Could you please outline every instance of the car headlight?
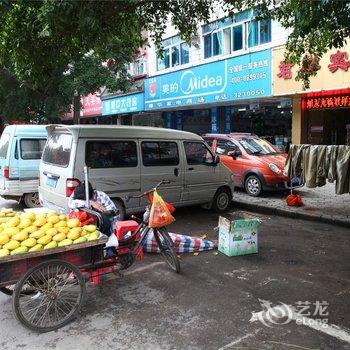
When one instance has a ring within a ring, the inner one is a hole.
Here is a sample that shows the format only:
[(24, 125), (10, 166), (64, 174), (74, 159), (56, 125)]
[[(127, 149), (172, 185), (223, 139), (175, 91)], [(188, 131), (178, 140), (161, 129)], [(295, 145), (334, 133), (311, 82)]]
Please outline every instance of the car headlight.
[(274, 163), (270, 163), (269, 166), (269, 167), (274, 173), (279, 174), (281, 173), (281, 169), (276, 165)]

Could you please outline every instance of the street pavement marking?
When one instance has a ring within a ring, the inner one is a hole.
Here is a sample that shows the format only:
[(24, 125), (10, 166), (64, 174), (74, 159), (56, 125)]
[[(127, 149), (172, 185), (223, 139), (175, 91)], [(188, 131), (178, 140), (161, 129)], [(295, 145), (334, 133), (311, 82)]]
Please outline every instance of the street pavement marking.
[[(303, 316), (296, 312), (292, 305), (287, 305), (291, 312), (290, 319), (296, 321), (299, 325), (303, 325), (341, 340), (350, 344), (350, 331), (346, 329), (333, 324), (320, 325), (318, 322), (314, 322), (314, 320), (310, 318)], [(270, 321), (266, 311), (263, 310), (258, 312), (252, 312), (252, 316), (249, 322), (255, 322), (262, 319), (266, 321)], [(270, 314), (278, 315), (281, 309), (281, 304), (276, 306), (272, 307), (268, 310)], [(281, 316), (276, 318), (282, 318), (286, 316), (280, 313)]]
[(123, 275), (125, 276), (144, 271), (160, 265), (164, 265), (166, 263), (163, 261), (161, 262), (156, 262), (140, 267), (133, 270), (124, 272)]
[(274, 344), (281, 345), (291, 347), (304, 350), (318, 350), (320, 349), (313, 348), (309, 348), (293, 344), (283, 342), (271, 341), (266, 341), (264, 342)]
[(259, 329), (252, 333), (249, 333), (239, 338), (220, 348), (217, 350), (222, 350), (227, 349), (242, 342), (244, 340), (253, 337), (259, 332), (260, 332), (260, 329)]

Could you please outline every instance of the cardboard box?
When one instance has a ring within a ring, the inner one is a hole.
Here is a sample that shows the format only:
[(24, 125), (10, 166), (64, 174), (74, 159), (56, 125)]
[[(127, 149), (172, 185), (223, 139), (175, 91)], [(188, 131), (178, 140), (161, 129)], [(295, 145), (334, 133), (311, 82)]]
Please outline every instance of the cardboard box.
[(231, 215), (230, 218), (219, 216), (219, 231), (218, 250), (222, 253), (228, 256), (235, 256), (258, 253), (258, 230), (260, 223), (259, 219), (245, 215)]

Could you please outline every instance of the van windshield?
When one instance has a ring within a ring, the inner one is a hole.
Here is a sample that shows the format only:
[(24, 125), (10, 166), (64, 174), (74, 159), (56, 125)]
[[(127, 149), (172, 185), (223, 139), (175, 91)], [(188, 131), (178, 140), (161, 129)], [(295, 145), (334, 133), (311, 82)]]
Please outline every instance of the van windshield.
[(6, 158), (7, 154), (8, 146), (9, 146), (10, 134), (6, 133), (3, 133), (0, 139), (0, 158)]
[(49, 138), (46, 144), (42, 158), (43, 162), (55, 165), (62, 167), (67, 167), (69, 163), (72, 143), (72, 135), (68, 134), (60, 133), (53, 133)]

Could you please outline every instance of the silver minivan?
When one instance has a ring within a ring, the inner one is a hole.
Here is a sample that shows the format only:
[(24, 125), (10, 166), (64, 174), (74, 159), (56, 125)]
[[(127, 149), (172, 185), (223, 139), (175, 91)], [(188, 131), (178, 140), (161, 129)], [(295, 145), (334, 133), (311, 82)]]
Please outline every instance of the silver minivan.
[(44, 206), (60, 212), (66, 212), (68, 200), (74, 189), (84, 178), (84, 166), (89, 167), (89, 178), (94, 188), (106, 192), (116, 204), (122, 214), (140, 211), (145, 207), (145, 199), (132, 199), (126, 203), (125, 197), (148, 190), (161, 180), (170, 180), (169, 184), (161, 187), (160, 192), (164, 199), (177, 207), (198, 204), (219, 212), (226, 210), (231, 202), (234, 187), (230, 171), (220, 163), (219, 158), (213, 154), (209, 147), (201, 137), (192, 133), (168, 129), (146, 127), (99, 125), (47, 125), (48, 139), (45, 147), (40, 165), (40, 174), (39, 197)]

